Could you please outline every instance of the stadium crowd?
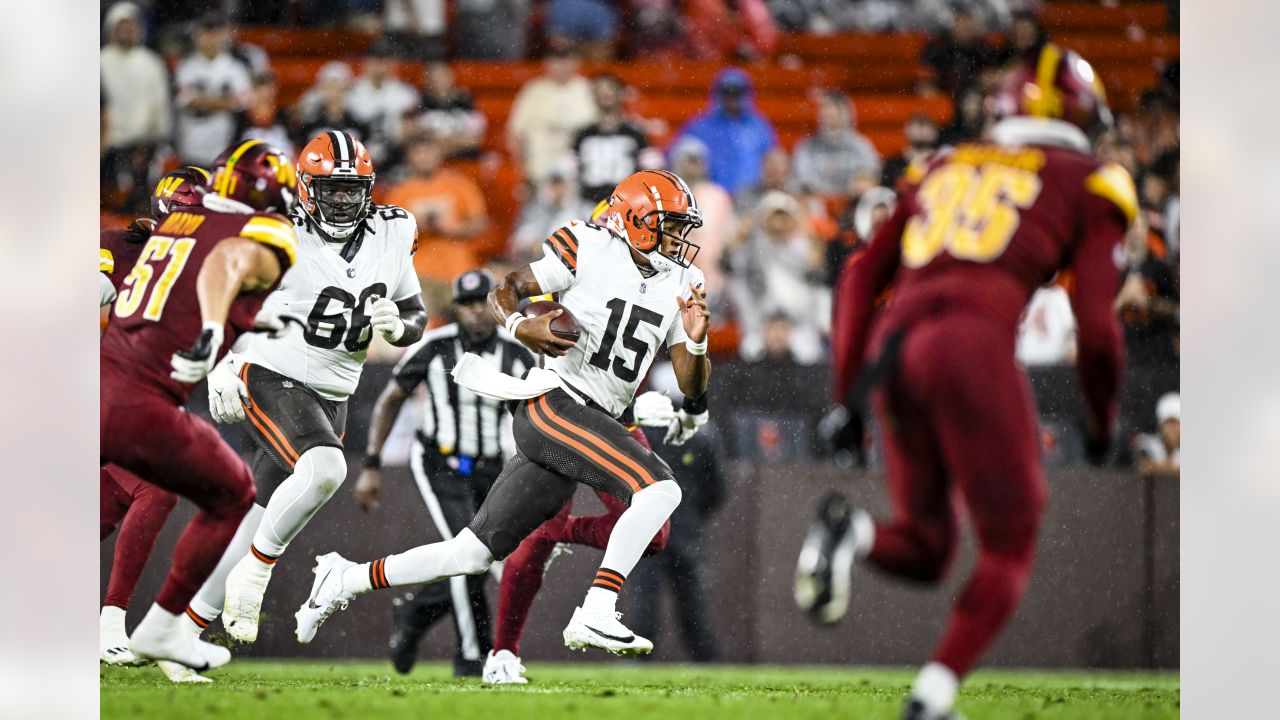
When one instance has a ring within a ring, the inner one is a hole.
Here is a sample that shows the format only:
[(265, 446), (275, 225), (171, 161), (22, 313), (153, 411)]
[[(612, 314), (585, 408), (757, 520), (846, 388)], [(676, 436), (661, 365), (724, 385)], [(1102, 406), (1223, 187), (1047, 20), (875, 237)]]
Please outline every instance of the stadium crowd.
[[(689, 180), (707, 221), (695, 234), (716, 320), (712, 352), (802, 368), (826, 364), (832, 286), (839, 269), (892, 210), (895, 183), (908, 165), (941, 146), (980, 136), (988, 122), (986, 100), (1005, 64), (1033, 53), (1051, 39), (1032, 3), (1009, 0), (896, 2), (815, 0), (701, 0), (693, 1), (513, 0), (283, 0), (279, 2), (111, 3), (103, 8), (101, 197), (105, 226), (142, 213), (157, 177), (176, 165), (209, 165), (213, 153), (236, 139), (261, 137), (294, 154), (321, 128), (344, 128), (364, 141), (377, 164), (376, 200), (401, 206), (416, 217), (423, 245), (415, 260), (431, 306), (440, 310), (449, 278), (473, 265), (509, 266), (538, 256), (542, 239), (569, 219), (587, 217), (615, 183), (639, 167), (666, 167)], [(1127, 335), (1129, 375), (1122, 413), (1127, 436), (1155, 430), (1156, 399), (1178, 388), (1179, 248), (1178, 67), (1176, 57), (1162, 66), (1159, 78), (1096, 142), (1098, 154), (1125, 166), (1136, 180), (1144, 213), (1116, 260), (1127, 265), (1127, 278), (1115, 301)], [(812, 87), (812, 132), (792, 144), (784, 143), (743, 66), (797, 61), (779, 53), (779, 37), (794, 32), (848, 31), (927, 32), (914, 91), (918, 98), (951, 98), (949, 123), (918, 111), (902, 126), (901, 152), (883, 153), (859, 128), (856, 99), (840, 87)], [(722, 62), (705, 98), (705, 108), (674, 127), (652, 116), (623, 78), (583, 69), (617, 57)], [(238, 37), (247, 25), (332, 26), (358, 29), (374, 39), (362, 49), (329, 59), (294, 103), (284, 103), (270, 54)], [(1032, 369), (1066, 366), (1074, 356), (1071, 312), (1062, 283), (1038, 291), (1028, 309), (1017, 354)], [(519, 89), (502, 133), (455, 77), (454, 62), (474, 60), (524, 60), (540, 56), (544, 69)], [(514, 168), (518, 211), (497, 209), (488, 181), (500, 166)]]

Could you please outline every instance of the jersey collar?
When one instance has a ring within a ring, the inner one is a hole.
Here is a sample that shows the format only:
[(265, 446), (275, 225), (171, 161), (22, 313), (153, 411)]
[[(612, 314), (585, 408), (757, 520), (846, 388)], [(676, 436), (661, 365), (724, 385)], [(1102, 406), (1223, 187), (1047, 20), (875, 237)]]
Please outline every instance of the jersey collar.
[(1091, 151), (1091, 144), (1083, 131), (1071, 124), (1060, 120), (1026, 117), (1007, 117), (995, 123), (990, 130), (990, 138), (1000, 145), (1045, 145), (1065, 147), (1087, 153)]

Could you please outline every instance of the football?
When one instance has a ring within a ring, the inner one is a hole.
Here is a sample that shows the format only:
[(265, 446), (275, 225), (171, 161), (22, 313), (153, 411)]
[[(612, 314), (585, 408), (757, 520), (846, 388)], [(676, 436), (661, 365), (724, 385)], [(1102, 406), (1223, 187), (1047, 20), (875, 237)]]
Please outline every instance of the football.
[(537, 301), (530, 304), (523, 309), (523, 314), (529, 318), (534, 318), (555, 310), (563, 310), (562, 314), (552, 320), (550, 324), (550, 330), (557, 337), (575, 342), (579, 340), (581, 332), (578, 323), (570, 311), (562, 305), (553, 301)]

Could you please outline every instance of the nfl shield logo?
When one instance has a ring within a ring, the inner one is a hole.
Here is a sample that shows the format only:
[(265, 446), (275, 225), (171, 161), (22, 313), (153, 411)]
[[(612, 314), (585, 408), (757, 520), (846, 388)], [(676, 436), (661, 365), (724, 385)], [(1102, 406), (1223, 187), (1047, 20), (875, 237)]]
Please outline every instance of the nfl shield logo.
[(348, 267), (346, 271), (346, 275), (350, 278), (354, 278), (356, 273), (355, 267)]
[(639, 292), (642, 294), (646, 293), (647, 287), (647, 283), (643, 282), (642, 282), (639, 288)]

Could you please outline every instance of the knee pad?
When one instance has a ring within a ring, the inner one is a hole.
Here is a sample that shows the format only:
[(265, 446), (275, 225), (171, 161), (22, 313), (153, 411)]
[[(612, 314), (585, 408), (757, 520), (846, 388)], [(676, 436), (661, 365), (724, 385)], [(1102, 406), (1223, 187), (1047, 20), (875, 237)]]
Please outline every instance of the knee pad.
[(494, 555), (489, 549), (469, 528), (465, 529), (449, 541), (453, 555), (459, 566), (460, 571), (467, 575), (475, 575), (486, 572), (495, 560)]
[(643, 494), (650, 501), (656, 501), (668, 505), (673, 509), (678, 506), (682, 499), (682, 491), (679, 485), (672, 479), (666, 479), (644, 488), (633, 496), (632, 504)]
[(295, 466), (295, 474), (307, 473), (310, 479), (309, 483), (314, 492), (326, 500), (334, 494), (346, 478), (347, 467), (342, 449), (330, 446), (317, 446), (303, 453)]

